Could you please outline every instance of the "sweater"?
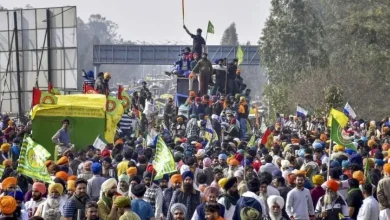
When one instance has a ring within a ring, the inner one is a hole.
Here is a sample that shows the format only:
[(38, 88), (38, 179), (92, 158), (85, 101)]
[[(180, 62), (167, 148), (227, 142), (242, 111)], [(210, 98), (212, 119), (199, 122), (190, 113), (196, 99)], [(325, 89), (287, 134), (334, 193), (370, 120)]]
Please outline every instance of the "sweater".
[(310, 220), (309, 215), (314, 215), (314, 208), (310, 192), (308, 189), (304, 188), (302, 190), (297, 188), (293, 188), (287, 195), (286, 206), (286, 211), (289, 217), (293, 216), (295, 220)]

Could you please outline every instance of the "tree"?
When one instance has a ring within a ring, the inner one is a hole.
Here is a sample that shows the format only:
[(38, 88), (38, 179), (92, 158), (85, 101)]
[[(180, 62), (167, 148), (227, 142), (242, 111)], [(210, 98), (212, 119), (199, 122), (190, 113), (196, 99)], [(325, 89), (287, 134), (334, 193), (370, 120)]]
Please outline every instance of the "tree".
[[(314, 0), (310, 1), (296, 0), (292, 1), (272, 0), (271, 14), (267, 20), (260, 43), (262, 65), (266, 69), (269, 82), (265, 92), (270, 103), (280, 101), (280, 94), (286, 95), (285, 101), (287, 109), (280, 105), (273, 105), (275, 111), (289, 111), (283, 113), (293, 113), (297, 103), (318, 113), (326, 114), (330, 107), (340, 108), (344, 105), (343, 100), (351, 102), (359, 117), (379, 119), (386, 115), (386, 104), (389, 98), (377, 94), (386, 94), (390, 83), (390, 38), (390, 25), (386, 21), (390, 20), (390, 1), (382, 0), (362, 1)], [(277, 92), (271, 90), (281, 91), (281, 87), (289, 91), (287, 94)]]
[(236, 26), (234, 22), (225, 30), (225, 31), (221, 40), (221, 45), (228, 45), (235, 46), (239, 44), (238, 39), (238, 35), (236, 30)]

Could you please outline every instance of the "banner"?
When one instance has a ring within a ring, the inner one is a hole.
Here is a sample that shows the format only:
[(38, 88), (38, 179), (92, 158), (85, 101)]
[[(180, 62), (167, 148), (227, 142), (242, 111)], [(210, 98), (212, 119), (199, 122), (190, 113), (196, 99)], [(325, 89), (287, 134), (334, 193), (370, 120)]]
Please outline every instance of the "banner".
[(39, 105), (34, 108), (32, 114), (32, 119), (36, 116), (50, 116), (57, 117), (55, 116), (78, 117), (100, 118), (105, 118), (105, 114), (104, 109), (96, 107), (95, 108), (91, 107), (75, 106), (69, 106), (55, 105), (51, 106), (43, 105)]
[(239, 64), (240, 66), (243, 62), (244, 58), (244, 54), (242, 49), (240, 45), (239, 44), (237, 51), (238, 66)]
[(48, 92), (39, 90), (39, 89), (34, 87), (33, 89), (32, 100), (32, 106), (34, 106), (40, 104), (56, 104), (57, 102), (57, 97), (52, 94)]
[(131, 99), (126, 91), (125, 92), (123, 88), (120, 84), (118, 90), (118, 99), (122, 101), (122, 104), (125, 110), (129, 109), (131, 106)]
[(349, 138), (350, 137), (344, 137), (343, 134), (344, 129), (340, 125), (336, 119), (332, 117), (331, 121), (332, 119), (331, 125), (332, 123), (331, 130), (331, 139), (338, 144), (343, 146), (347, 149), (351, 149), (352, 150), (357, 151), (357, 149), (356, 147)]
[(20, 154), (17, 170), (19, 173), (34, 179), (49, 183), (53, 182), (52, 181), (49, 174), (46, 166), (45, 165), (46, 160), (51, 156), (49, 152), (42, 146), (35, 142), (29, 137), (25, 136), (21, 149)]
[(106, 121), (105, 140), (109, 143), (114, 143), (114, 141), (117, 125), (119, 122), (124, 112), (124, 109), (122, 105), (119, 100), (115, 97), (109, 96), (107, 96), (106, 105)]
[(253, 134), (250, 139), (248, 143), (248, 147), (252, 147), (256, 146), (255, 141), (256, 141), (255, 134)]
[(172, 173), (177, 171), (175, 167), (175, 164), (174, 159), (171, 152), (161, 137), (162, 136), (158, 136), (157, 138), (155, 158), (153, 162), (153, 168), (156, 170), (157, 174), (154, 179), (154, 180), (158, 180), (162, 178), (164, 174), (167, 174)]

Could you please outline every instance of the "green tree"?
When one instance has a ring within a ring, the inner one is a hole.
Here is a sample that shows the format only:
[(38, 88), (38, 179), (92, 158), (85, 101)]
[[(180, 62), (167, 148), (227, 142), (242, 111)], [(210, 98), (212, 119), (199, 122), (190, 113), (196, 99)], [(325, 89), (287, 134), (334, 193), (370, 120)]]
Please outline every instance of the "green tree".
[(221, 40), (221, 45), (234, 45), (234, 46), (239, 44), (238, 39), (238, 35), (236, 30), (236, 26), (234, 22), (224, 31), (224, 32), (223, 36)]

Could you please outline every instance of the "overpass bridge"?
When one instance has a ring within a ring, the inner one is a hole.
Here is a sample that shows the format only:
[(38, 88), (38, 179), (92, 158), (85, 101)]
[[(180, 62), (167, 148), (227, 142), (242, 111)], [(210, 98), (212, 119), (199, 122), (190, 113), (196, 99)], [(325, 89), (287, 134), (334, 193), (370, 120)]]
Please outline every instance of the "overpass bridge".
[[(93, 50), (93, 64), (96, 72), (98, 72), (100, 65), (108, 64), (129, 65), (171, 65), (178, 60), (181, 52), (185, 47), (192, 47), (187, 45), (94, 45)], [(237, 46), (230, 46), (211, 45), (207, 46), (208, 56), (211, 61), (219, 58), (226, 58), (229, 60), (236, 58)], [(241, 46), (244, 53), (244, 62), (240, 65), (260, 65), (259, 46)]]

